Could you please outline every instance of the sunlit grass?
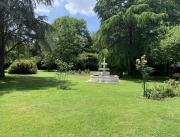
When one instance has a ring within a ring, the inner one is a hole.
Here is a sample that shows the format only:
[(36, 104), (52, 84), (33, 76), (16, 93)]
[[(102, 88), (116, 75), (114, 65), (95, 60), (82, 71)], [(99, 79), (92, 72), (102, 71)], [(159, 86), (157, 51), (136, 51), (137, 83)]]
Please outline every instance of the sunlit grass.
[(140, 80), (123, 80), (118, 84), (95, 84), (87, 82), (89, 77), (88, 75), (72, 75), (68, 77), (70, 82), (68, 90), (61, 90), (57, 89), (57, 82), (55, 78), (55, 73), (51, 72), (44, 72), (40, 71), (37, 75), (25, 75), (27, 76), (10, 75), (4, 80), (0, 82), (0, 137), (77, 137), (127, 137), (176, 137), (180, 136), (180, 97), (159, 101), (147, 100), (142, 97), (142, 86)]

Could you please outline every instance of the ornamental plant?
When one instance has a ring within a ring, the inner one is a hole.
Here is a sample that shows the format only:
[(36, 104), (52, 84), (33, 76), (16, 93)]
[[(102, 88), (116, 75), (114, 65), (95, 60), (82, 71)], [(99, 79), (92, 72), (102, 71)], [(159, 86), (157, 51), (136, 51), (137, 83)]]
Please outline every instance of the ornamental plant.
[(56, 62), (56, 63), (58, 66), (57, 75), (58, 85), (58, 89), (68, 89), (69, 87), (68, 77), (68, 73), (71, 69), (73, 66), (72, 64), (67, 64), (69, 63), (64, 62), (61, 60), (57, 59)]
[(146, 55), (143, 55), (140, 59), (136, 59), (136, 66), (137, 70), (139, 70), (142, 76), (143, 86), (144, 94), (142, 95), (147, 96), (147, 87), (146, 89), (147, 85), (146, 87), (147, 83), (147, 80), (151, 72), (152, 73), (153, 72), (153, 68), (148, 66), (147, 63), (148, 63), (147, 60)]

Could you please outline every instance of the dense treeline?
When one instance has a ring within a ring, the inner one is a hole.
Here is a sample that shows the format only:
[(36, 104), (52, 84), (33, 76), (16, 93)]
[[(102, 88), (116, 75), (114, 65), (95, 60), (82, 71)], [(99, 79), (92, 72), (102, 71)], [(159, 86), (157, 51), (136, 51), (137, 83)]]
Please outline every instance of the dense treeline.
[(14, 0), (1, 0), (0, 5), (0, 77), (4, 77), (4, 68), (13, 62), (17, 59), (24, 59), (35, 58), (38, 65), (39, 69), (46, 69), (51, 70), (57, 68), (56, 61), (60, 60), (72, 65), (75, 70), (84, 69), (97, 70), (99, 61), (106, 55), (110, 68), (117, 74), (122, 75), (125, 71), (130, 75), (136, 75), (135, 60), (145, 54), (147, 55), (149, 65), (155, 68), (154, 74), (169, 74), (170, 70), (170, 65), (180, 61), (180, 0), (112, 0), (98, 0), (94, 9), (101, 21), (100, 29), (95, 33), (90, 33), (84, 20), (66, 16), (55, 20), (52, 25), (45, 22), (45, 17), (37, 17), (34, 12), (37, 3), (41, 3), (51, 5), (51, 0), (24, 1)]
[(111, 1), (107, 0), (99, 0), (96, 5), (95, 10), (101, 20), (101, 27), (98, 33), (96, 44), (100, 52), (104, 49), (108, 49), (108, 53), (107, 57), (112, 67), (117, 71), (122, 73), (127, 71), (130, 74), (135, 74), (135, 59), (139, 57), (144, 54), (147, 54), (151, 65), (156, 66), (157, 70), (163, 65), (161, 71), (167, 68), (163, 67), (179, 61), (180, 55), (180, 47), (179, 34), (180, 30), (178, 26), (180, 22), (180, 2), (176, 0), (115, 0)]

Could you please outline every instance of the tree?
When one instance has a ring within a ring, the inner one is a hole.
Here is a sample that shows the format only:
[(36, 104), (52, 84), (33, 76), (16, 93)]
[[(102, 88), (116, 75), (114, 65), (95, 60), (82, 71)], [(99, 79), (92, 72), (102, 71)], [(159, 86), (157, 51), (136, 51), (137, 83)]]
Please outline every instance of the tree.
[(115, 15), (120, 11), (126, 10), (128, 8), (132, 5), (143, 4), (148, 4), (150, 8), (151, 8), (153, 12), (157, 13), (161, 13), (162, 12), (168, 14), (169, 18), (168, 22), (171, 22), (171, 24), (175, 24), (174, 23), (178, 24), (180, 20), (179, 21), (180, 13), (179, 15), (180, 7), (180, 1), (178, 0), (111, 0), (113, 1), (107, 0), (98, 0), (95, 7), (95, 10), (100, 18), (102, 22), (108, 19), (114, 15)]
[(165, 53), (167, 61), (171, 63), (175, 63), (176, 64), (179, 60), (180, 62), (180, 26), (176, 26), (172, 28), (171, 28), (165, 36), (164, 39), (162, 39), (160, 43), (161, 51), (162, 49), (164, 53)]
[(166, 33), (162, 38), (161, 36), (159, 42), (154, 48), (153, 46), (152, 53), (152, 57), (154, 61), (158, 64), (163, 64), (169, 67), (170, 64), (175, 64), (179, 61), (180, 61), (180, 30), (180, 25), (168, 28), (167, 27)]
[(159, 12), (163, 12), (167, 14), (169, 16), (168, 20), (165, 21), (167, 21), (169, 25), (173, 25), (178, 24), (180, 23), (180, 1), (178, 0), (144, 0), (144, 2), (150, 6), (154, 12), (159, 13)]
[[(148, 46), (154, 38), (154, 34), (160, 23), (163, 19), (167, 17), (167, 14), (163, 13), (157, 13), (153, 11), (149, 4), (143, 3), (136, 0), (124, 1), (120, 1), (116, 0), (112, 2), (105, 0), (99, 0), (96, 6), (95, 10), (98, 14), (102, 20), (101, 21), (101, 27), (99, 31), (98, 39), (98, 43), (102, 48), (103, 50), (106, 46), (109, 50), (112, 64), (117, 67), (117, 66), (121, 66), (121, 68), (125, 68), (131, 75), (135, 69), (135, 59), (144, 53), (148, 51)], [(107, 10), (103, 7), (106, 5), (107, 6)], [(107, 13), (107, 17), (105, 14), (103, 13)]]
[(84, 51), (85, 51), (92, 45), (92, 41), (89, 33), (86, 26), (86, 22), (83, 20), (79, 20), (72, 17), (64, 16), (66, 17), (58, 18), (57, 21), (56, 19), (52, 25), (54, 29), (53, 34), (52, 34), (54, 38), (56, 45), (55, 50), (54, 48), (55, 55), (56, 57), (64, 62), (69, 63), (74, 63), (74, 65), (77, 61), (77, 59), (78, 55)]
[(36, 41), (42, 42), (45, 41), (45, 32), (48, 25), (45, 21), (44, 23), (44, 17), (41, 16), (37, 17), (36, 16), (34, 12), (34, 8), (35, 8), (37, 4), (41, 3), (47, 5), (51, 5), (53, 0), (1, 0), (0, 3), (0, 78), (3, 78), (5, 75), (4, 71), (5, 57), (11, 51), (17, 47), (21, 47), (21, 44), (26, 44), (33, 43)]

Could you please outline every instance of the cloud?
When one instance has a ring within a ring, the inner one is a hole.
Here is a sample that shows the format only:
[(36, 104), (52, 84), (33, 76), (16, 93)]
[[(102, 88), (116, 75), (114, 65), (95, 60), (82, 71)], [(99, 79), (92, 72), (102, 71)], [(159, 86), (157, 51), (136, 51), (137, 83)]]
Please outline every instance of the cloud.
[(54, 2), (53, 6), (57, 7), (61, 5), (60, 4), (65, 0), (54, 0)]
[(38, 14), (45, 15), (49, 15), (50, 13), (50, 8), (42, 5), (38, 5), (36, 9), (35, 8), (35, 13)]
[(93, 10), (94, 7), (96, 3), (96, 0), (68, 0), (68, 1), (65, 5), (66, 10), (71, 14), (73, 15), (80, 14), (88, 16), (94, 16), (95, 14)]
[(52, 6), (53, 7), (50, 6), (46, 6), (41, 4), (39, 6), (38, 4), (35, 10), (35, 13), (39, 15), (44, 15), (48, 16), (53, 8), (55, 7), (59, 7), (64, 0), (54, 0), (54, 2)]
[[(51, 8), (51, 6), (46, 6), (41, 4), (37, 6), (36, 10), (35, 8), (35, 13), (38, 15), (42, 15), (49, 16), (51, 12), (55, 7), (56, 9), (59, 8), (60, 6), (64, 6), (65, 8), (69, 13), (69, 14), (74, 15), (80, 14), (82, 15), (89, 16), (93, 16), (95, 15), (95, 11), (94, 13), (93, 9), (96, 3), (96, 0), (54, 0), (54, 2)], [(61, 10), (60, 8), (59, 10)]]

